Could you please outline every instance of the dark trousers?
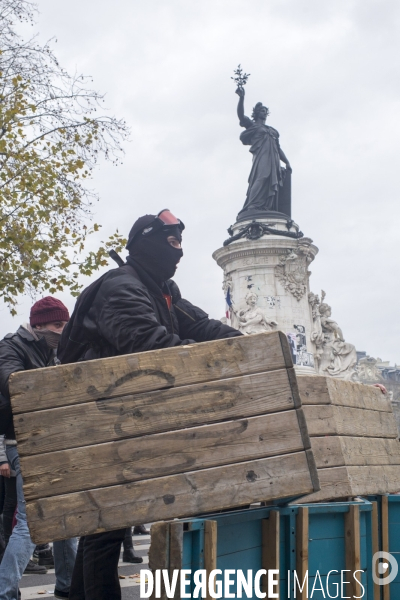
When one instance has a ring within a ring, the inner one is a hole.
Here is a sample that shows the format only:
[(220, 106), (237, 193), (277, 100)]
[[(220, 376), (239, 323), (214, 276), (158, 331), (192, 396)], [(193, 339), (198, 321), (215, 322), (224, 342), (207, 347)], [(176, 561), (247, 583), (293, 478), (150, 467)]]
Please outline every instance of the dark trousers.
[(4, 555), (5, 547), (4, 533), (3, 526), (3, 517), (1, 513), (0, 516), (0, 564)]
[(12, 526), (14, 514), (17, 506), (16, 478), (17, 477), (11, 477), (9, 478), (4, 478), (5, 496), (4, 500), (3, 513), (3, 518), (4, 536), (7, 545), (12, 532)]
[(126, 552), (131, 549), (133, 550), (132, 527), (128, 527), (125, 531), (125, 534), (123, 542), (123, 548), (124, 552)]
[(118, 562), (122, 543), (127, 529), (121, 529), (113, 531), (81, 537), (78, 547), (69, 596), (69, 600), (121, 600), (121, 590), (118, 575)]

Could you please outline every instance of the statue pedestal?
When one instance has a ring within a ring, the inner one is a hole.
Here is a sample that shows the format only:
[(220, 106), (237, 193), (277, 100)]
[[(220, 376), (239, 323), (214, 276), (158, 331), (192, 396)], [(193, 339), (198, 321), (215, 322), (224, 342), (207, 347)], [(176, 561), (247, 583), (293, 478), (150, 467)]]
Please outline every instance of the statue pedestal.
[[(215, 251), (213, 257), (224, 272), (224, 280), (223, 287), (227, 304), (227, 318), (229, 324), (248, 334), (275, 329), (280, 329), (288, 336), (294, 364), (299, 373), (315, 374), (314, 361), (315, 347), (311, 339), (313, 324), (311, 309), (308, 299), (309, 287), (309, 274), (308, 267), (319, 251), (310, 238), (303, 237), (298, 239), (274, 234), (264, 234), (262, 228), (255, 225), (246, 235)], [(298, 226), (283, 216), (277, 215), (273, 217), (257, 218), (256, 223), (284, 232), (298, 233)], [(240, 221), (231, 227), (234, 236), (253, 223), (253, 219)]]

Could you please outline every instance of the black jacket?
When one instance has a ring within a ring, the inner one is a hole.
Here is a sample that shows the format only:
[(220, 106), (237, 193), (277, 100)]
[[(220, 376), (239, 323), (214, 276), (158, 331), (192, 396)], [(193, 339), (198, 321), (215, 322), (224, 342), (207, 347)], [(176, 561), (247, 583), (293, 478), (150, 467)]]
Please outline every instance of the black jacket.
[[(71, 357), (77, 361), (77, 353), (71, 354), (68, 349), (79, 339), (82, 350), (79, 359), (83, 360), (127, 354), (242, 335), (240, 332), (216, 320), (210, 319), (206, 313), (181, 297), (178, 286), (170, 279), (161, 290), (151, 277), (139, 265), (131, 263), (110, 271), (91, 286), (93, 298), (85, 304), (85, 290), (78, 300), (70, 322), (64, 330), (59, 347), (59, 357), (62, 362), (72, 362)], [(170, 310), (163, 293), (172, 296), (172, 304)]]
[(13, 425), (9, 391), (9, 378), (11, 374), (18, 371), (35, 369), (44, 367), (54, 364), (54, 351), (48, 347), (46, 340), (43, 337), (38, 339), (27, 329), (21, 326), (16, 333), (6, 335), (0, 343), (0, 435), (5, 434), (8, 439), (15, 439), (15, 434)]

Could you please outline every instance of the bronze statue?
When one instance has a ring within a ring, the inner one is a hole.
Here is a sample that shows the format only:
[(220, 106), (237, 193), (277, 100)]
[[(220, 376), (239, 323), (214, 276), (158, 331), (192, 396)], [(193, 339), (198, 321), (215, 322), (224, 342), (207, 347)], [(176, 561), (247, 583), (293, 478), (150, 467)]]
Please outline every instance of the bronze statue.
[[(259, 101), (254, 107), (251, 119), (244, 114), (244, 101), (245, 91), (243, 86), (236, 80), (239, 85), (235, 92), (240, 96), (237, 111), (240, 124), (246, 130), (240, 134), (241, 143), (251, 146), (250, 151), (253, 155), (253, 163), (248, 181), (249, 185), (244, 206), (238, 216), (239, 220), (256, 215), (260, 217), (260, 213), (268, 211), (280, 212), (289, 217), (291, 216), (290, 183), (292, 169), (288, 160), (281, 148), (279, 142), (279, 132), (265, 123), (270, 110)], [(280, 160), (287, 165), (285, 169), (281, 167)]]

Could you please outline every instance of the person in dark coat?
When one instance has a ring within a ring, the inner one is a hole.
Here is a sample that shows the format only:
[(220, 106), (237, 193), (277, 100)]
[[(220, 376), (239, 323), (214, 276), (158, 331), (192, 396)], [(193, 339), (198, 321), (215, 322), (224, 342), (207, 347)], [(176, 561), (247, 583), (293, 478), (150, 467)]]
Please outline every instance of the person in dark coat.
[[(69, 318), (68, 310), (61, 301), (51, 296), (47, 296), (34, 304), (31, 309), (29, 324), (24, 324), (14, 333), (8, 334), (0, 343), (0, 436), (5, 436), (5, 451), (0, 456), (0, 466), (5, 477), (15, 476), (17, 503), (17, 522), (10, 536), (0, 567), (0, 600), (11, 600), (17, 598), (19, 582), (30, 561), (30, 557), (35, 547), (31, 540), (27, 523), (21, 471), (10, 401), (9, 386), (9, 379), (12, 374), (19, 371), (41, 368), (55, 364), (56, 349), (63, 329)], [(54, 552), (58, 557), (56, 561), (56, 588), (54, 592), (54, 598), (68, 598), (70, 577), (75, 558), (76, 540), (72, 539), (54, 543)], [(32, 564), (30, 572), (36, 572), (32, 569), (38, 566)]]
[[(4, 505), (5, 493), (4, 476), (0, 475), (0, 565), (4, 554), (5, 548), (4, 528), (3, 525), (3, 511)], [(1, 454), (0, 452), (0, 472), (1, 474)]]
[[(178, 286), (171, 280), (183, 255), (181, 244), (184, 225), (169, 212), (165, 210), (157, 215), (146, 215), (137, 219), (130, 232), (127, 247), (129, 255), (125, 264), (108, 272), (86, 289), (79, 297), (70, 321), (63, 333), (58, 352), (58, 356), (62, 363), (121, 355), (238, 336), (243, 334), (217, 320), (209, 319), (205, 312), (181, 297)], [(80, 539), (70, 592), (70, 600), (120, 600), (121, 594), (117, 569), (121, 543), (125, 534), (125, 529), (85, 536)]]

